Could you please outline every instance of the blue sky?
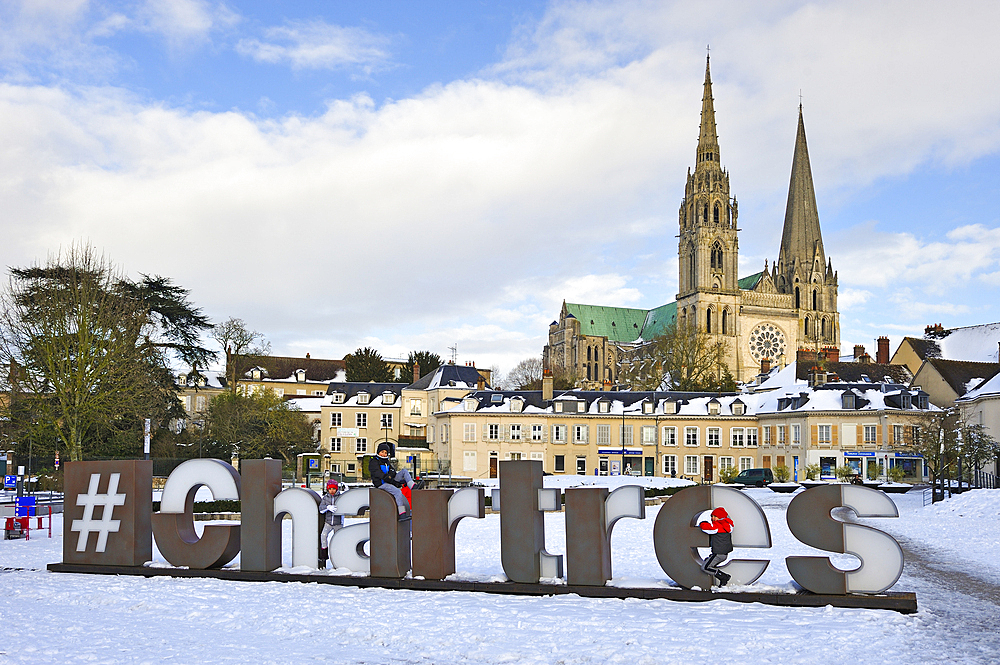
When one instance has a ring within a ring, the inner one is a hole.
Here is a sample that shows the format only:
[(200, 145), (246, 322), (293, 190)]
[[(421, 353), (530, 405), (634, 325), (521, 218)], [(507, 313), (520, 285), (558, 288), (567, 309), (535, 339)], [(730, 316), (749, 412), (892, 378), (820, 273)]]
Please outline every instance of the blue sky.
[(1000, 320), (1000, 211), (996, 204), (1000, 169), (1000, 8), (995, 3), (867, 2), (676, 3), (666, 2), (274, 2), (38, 0), (0, 3), (0, 219), (2, 264), (25, 265), (80, 240), (92, 243), (129, 272), (172, 276), (216, 320), (239, 316), (269, 337), (277, 354), (339, 357), (364, 344), (391, 356), (425, 348), (503, 370), (540, 351), (561, 300), (649, 308), (674, 300), (677, 280), (676, 217), (687, 167), (693, 166), (706, 44), (710, 43), (721, 154), (740, 204), (741, 274), (751, 274), (777, 255), (801, 90), (826, 251), (839, 273), (843, 347), (920, 333), (929, 322), (955, 326)]

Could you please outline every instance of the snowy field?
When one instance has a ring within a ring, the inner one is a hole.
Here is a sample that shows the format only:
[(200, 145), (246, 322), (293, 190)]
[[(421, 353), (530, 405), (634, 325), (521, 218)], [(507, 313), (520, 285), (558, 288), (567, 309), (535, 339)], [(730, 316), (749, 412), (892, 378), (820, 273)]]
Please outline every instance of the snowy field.
[[(246, 583), (188, 579), (113, 577), (48, 573), (45, 564), (61, 560), (61, 536), (49, 539), (37, 531), (31, 541), (0, 541), (0, 625), (6, 638), (0, 648), (0, 663), (439, 663), (803, 663), (831, 665), (872, 661), (910, 663), (1000, 663), (1000, 565), (995, 561), (1000, 530), (1000, 490), (976, 490), (925, 509), (918, 494), (892, 495), (900, 510), (900, 519), (872, 519), (865, 522), (896, 535), (907, 552), (906, 569), (893, 590), (917, 592), (920, 611), (910, 617), (887, 611), (822, 608), (783, 608), (718, 601), (706, 603), (586, 599), (573, 596), (542, 598), (348, 588), (296, 583)], [(670, 584), (656, 562), (650, 535), (658, 507), (649, 507), (645, 521), (622, 519), (613, 532), (614, 584), (625, 587)], [(785, 524), (784, 510), (792, 496), (751, 488), (745, 492), (764, 507), (775, 543), (771, 550), (737, 550), (736, 555), (772, 560), (756, 589), (794, 590), (783, 556), (819, 553), (793, 540)], [(502, 579), (499, 551), (499, 516), (491, 514), (485, 520), (463, 520), (457, 534), (457, 565), (461, 579)], [(562, 513), (546, 515), (548, 551), (565, 552)], [(837, 564), (848, 568), (851, 557), (843, 556)]]

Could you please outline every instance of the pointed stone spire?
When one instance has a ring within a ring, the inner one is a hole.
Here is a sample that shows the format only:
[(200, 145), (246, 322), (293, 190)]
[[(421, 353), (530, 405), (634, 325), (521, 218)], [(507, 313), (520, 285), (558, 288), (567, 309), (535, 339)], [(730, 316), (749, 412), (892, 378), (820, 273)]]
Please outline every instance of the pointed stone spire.
[(813, 260), (818, 257), (817, 269), (822, 270), (827, 262), (823, 246), (819, 219), (809, 158), (801, 103), (800, 103), (797, 133), (779, 257), (779, 262), (788, 269), (797, 264), (802, 271), (810, 271), (814, 268)]
[(702, 105), (700, 130), (696, 162), (696, 171), (702, 169), (704, 164), (712, 164), (718, 168), (721, 163), (719, 156), (719, 148), (712, 91), (712, 84), (710, 70), (710, 56), (707, 56)]

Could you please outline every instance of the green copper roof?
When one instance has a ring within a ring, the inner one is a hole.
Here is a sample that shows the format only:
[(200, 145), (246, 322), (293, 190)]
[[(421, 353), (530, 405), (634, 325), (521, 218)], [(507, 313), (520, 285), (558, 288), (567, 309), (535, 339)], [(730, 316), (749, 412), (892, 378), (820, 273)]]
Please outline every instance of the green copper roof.
[(751, 290), (756, 286), (764, 274), (764, 272), (762, 271), (738, 280), (738, 287), (743, 290)]
[(677, 309), (677, 301), (650, 310), (647, 314), (642, 330), (642, 338), (645, 340), (651, 340), (663, 333), (667, 327), (671, 325), (676, 321)]
[[(601, 306), (571, 303), (566, 303), (567, 312), (577, 318), (581, 324), (581, 335), (603, 336), (614, 342), (632, 342), (639, 338), (650, 340), (662, 334), (667, 327), (675, 323), (677, 314), (677, 302), (672, 302), (650, 310)], [(763, 271), (738, 280), (739, 289), (748, 290), (754, 288), (765, 273)]]
[(610, 341), (623, 342), (630, 342), (639, 337), (648, 311), (643, 309), (622, 308), (570, 303), (566, 303), (567, 311), (578, 319), (581, 324), (581, 334), (607, 337)]

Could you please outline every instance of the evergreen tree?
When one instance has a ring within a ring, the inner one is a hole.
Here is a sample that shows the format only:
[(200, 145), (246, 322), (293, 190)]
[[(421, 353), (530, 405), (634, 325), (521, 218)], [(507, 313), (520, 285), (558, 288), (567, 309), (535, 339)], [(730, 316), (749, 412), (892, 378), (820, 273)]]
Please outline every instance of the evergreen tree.
[(393, 377), (389, 367), (377, 350), (368, 347), (358, 349), (353, 353), (345, 357), (346, 373), (347, 381), (354, 382), (368, 382), (373, 381), (379, 383), (392, 382)]
[(439, 355), (430, 351), (411, 351), (408, 356), (407, 363), (407, 369), (400, 380), (411, 383), (416, 380), (413, 375), (414, 363), (419, 363), (420, 377), (427, 376), (441, 366), (441, 359)]

